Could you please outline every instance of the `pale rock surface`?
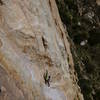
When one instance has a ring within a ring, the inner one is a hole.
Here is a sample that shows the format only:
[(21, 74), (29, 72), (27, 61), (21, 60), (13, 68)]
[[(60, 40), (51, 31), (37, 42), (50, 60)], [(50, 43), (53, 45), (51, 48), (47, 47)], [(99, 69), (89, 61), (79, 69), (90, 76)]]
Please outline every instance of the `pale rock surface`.
[(97, 5), (99, 5), (100, 7), (100, 0), (96, 0)]
[[(76, 82), (76, 77), (74, 74), (74, 67), (72, 56), (70, 50), (70, 45), (67, 39), (60, 19), (56, 5), (55, 0), (0, 0), (0, 86), (1, 90), (0, 95), (0, 100), (83, 100), (83, 98), (80, 92), (80, 90)], [(51, 86), (49, 87), (44, 84), (43, 73), (44, 75), (46, 68), (51, 76), (51, 83), (50, 81)], [(72, 68), (69, 68), (69, 64), (70, 66)]]

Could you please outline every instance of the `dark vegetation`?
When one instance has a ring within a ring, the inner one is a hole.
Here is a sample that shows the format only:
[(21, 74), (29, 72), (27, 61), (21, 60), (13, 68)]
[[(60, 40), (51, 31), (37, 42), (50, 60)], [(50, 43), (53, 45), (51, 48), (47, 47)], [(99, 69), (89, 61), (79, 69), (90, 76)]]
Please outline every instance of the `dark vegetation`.
[[(97, 5), (95, 1), (96, 0), (56, 0), (61, 18), (64, 24), (66, 25), (68, 33), (70, 37), (72, 42), (72, 46), (71, 48), (74, 60), (75, 65), (75, 69), (78, 75), (78, 80), (79, 78), (78, 84), (80, 85), (81, 89), (82, 92), (85, 100), (100, 100), (100, 6)], [(80, 45), (81, 41), (83, 41), (85, 40), (89, 41), (83, 46)], [(74, 42), (74, 46), (73, 44)]]

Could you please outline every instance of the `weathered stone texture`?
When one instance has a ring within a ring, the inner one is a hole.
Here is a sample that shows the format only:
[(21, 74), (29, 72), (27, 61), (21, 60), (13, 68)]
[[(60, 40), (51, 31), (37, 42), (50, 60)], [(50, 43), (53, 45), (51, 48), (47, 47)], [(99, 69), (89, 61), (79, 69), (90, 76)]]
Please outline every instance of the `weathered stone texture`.
[[(56, 6), (55, 0), (2, 0), (2, 4), (0, 6), (0, 85), (1, 91), (0, 96), (0, 100), (76, 100), (74, 99), (79, 100), (78, 99), (80, 92), (77, 85), (73, 83), (73, 81), (70, 74), (69, 68), (69, 64), (73, 66), (73, 63), (71, 54), (70, 50), (70, 46), (67, 39), (66, 38), (65, 34)], [(50, 81), (51, 86), (47, 87), (44, 83), (43, 74), (44, 74), (46, 69), (47, 69), (51, 76), (51, 83)], [(68, 64), (68, 57), (69, 58), (69, 62)]]

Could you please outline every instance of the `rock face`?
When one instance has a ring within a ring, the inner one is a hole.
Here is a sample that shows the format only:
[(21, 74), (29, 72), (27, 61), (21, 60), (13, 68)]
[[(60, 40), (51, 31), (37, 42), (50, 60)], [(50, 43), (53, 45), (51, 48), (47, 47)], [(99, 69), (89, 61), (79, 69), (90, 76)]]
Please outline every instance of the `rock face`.
[(96, 0), (97, 5), (99, 5), (100, 7), (100, 0)]
[[(74, 67), (72, 56), (70, 50), (70, 46), (68, 41), (66, 38), (65, 34), (65, 30), (64, 30), (60, 19), (56, 5), (55, 0), (4, 0), (0, 0), (0, 100), (81, 100), (83, 99), (76, 82), (76, 79), (74, 75), (74, 70), (73, 65)], [(44, 74), (47, 69), (51, 77), (50, 86), (50, 87), (46, 86), (44, 81), (43, 74)], [(72, 68), (69, 68), (69, 64), (70, 66)]]

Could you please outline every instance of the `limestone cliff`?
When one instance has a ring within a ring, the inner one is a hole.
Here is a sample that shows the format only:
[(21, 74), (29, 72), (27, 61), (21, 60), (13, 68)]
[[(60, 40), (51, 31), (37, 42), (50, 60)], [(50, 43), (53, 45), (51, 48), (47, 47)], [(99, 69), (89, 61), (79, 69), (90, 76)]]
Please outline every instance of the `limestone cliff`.
[[(80, 90), (76, 82), (76, 77), (74, 74), (74, 66), (72, 56), (70, 50), (70, 45), (65, 35), (65, 31), (64, 29), (61, 21), (59, 15), (56, 5), (55, 0), (0, 0), (0, 100), (83, 100)], [(46, 86), (44, 81), (43, 74), (44, 74), (47, 69), (51, 77), (50, 86), (50, 87)]]

